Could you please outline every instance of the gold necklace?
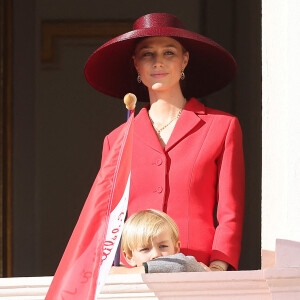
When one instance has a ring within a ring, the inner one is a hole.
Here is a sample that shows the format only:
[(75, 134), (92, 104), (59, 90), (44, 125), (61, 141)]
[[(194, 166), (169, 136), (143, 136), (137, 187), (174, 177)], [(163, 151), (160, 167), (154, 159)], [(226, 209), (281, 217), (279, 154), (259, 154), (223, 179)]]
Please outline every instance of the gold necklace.
[(176, 116), (172, 118), (169, 122), (160, 128), (159, 129), (153, 124), (155, 123), (151, 117), (150, 115), (150, 111), (148, 111), (148, 114), (153, 127), (159, 136), (160, 136), (161, 131), (162, 131), (170, 125), (171, 123), (179, 118), (182, 112), (183, 108), (181, 108)]

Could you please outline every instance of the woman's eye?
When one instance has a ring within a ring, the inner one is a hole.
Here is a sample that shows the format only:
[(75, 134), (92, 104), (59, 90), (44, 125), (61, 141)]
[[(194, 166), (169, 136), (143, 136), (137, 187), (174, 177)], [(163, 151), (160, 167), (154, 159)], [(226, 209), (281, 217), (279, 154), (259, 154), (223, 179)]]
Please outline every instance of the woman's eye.
[(175, 53), (172, 51), (166, 51), (165, 54), (168, 55), (173, 55)]
[(153, 54), (150, 52), (146, 52), (141, 55), (144, 57), (150, 56)]

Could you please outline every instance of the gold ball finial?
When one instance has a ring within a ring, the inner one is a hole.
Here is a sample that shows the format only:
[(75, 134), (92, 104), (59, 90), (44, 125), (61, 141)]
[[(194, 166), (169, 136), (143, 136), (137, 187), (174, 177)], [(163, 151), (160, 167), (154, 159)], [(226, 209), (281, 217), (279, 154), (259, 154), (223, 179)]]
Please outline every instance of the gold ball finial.
[(124, 97), (124, 102), (126, 106), (126, 107), (128, 110), (132, 110), (135, 109), (136, 104), (137, 100), (137, 98), (134, 94), (130, 93), (127, 93)]

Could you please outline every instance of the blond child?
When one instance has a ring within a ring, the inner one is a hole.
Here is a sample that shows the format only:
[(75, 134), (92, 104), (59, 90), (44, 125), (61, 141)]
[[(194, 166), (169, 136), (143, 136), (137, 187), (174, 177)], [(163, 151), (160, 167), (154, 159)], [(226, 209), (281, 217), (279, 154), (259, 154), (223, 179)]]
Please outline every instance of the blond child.
[(157, 210), (150, 209), (139, 212), (133, 215), (126, 221), (122, 236), (122, 252), (128, 264), (136, 268), (116, 267), (112, 268), (111, 273), (137, 273), (182, 272), (192, 272), (209, 271), (209, 268), (203, 264), (196, 261), (194, 257), (190, 256), (186, 256), (180, 252), (180, 244), (178, 227), (171, 217), (163, 212)]

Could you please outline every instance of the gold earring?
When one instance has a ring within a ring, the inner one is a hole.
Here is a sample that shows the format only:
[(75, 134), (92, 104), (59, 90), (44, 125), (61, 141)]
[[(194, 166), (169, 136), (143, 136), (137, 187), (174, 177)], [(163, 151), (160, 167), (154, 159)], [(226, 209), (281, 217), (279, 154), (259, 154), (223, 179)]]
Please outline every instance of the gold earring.
[(181, 70), (181, 75), (180, 79), (183, 80), (185, 79), (184, 69)]
[(141, 77), (139, 73), (138, 72), (137, 81), (139, 83), (141, 83)]

